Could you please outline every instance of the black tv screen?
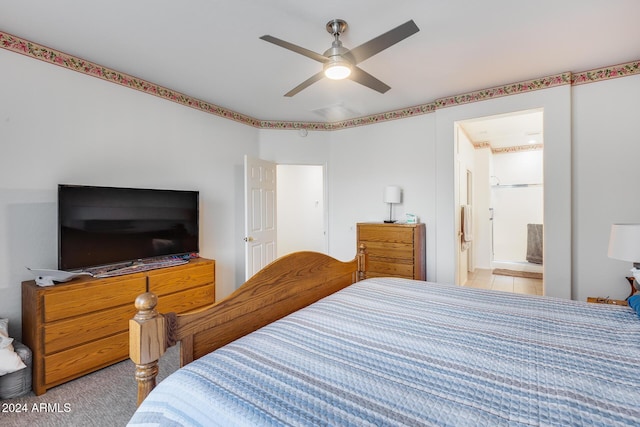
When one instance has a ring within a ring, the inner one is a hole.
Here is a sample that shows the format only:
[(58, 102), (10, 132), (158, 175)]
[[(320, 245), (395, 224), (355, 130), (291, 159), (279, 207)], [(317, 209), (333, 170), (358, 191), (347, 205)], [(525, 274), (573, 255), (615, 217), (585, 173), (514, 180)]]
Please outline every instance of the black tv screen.
[(191, 254), (199, 252), (199, 192), (190, 191), (85, 186), (60, 184), (58, 188), (58, 269), (63, 270), (79, 270), (89, 267), (100, 266), (157, 257)]

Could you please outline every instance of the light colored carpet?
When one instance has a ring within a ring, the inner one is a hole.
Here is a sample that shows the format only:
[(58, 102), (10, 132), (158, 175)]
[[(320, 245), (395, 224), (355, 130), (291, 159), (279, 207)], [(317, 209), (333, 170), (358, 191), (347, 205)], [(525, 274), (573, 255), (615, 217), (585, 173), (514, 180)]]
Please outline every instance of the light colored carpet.
[[(18, 398), (0, 400), (0, 424), (4, 427), (47, 427), (72, 426), (121, 427), (126, 425), (136, 409), (137, 386), (134, 377), (135, 366), (129, 359), (88, 375), (53, 388), (39, 397), (32, 393)], [(179, 347), (177, 346), (168, 350), (161, 360), (159, 366), (159, 382), (179, 367)]]

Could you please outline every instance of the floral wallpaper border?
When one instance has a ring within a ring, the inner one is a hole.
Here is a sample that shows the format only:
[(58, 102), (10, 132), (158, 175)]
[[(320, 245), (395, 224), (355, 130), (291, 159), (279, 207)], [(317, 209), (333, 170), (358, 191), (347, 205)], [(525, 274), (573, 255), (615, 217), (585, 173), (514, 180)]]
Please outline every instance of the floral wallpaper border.
[(522, 145), (518, 146), (502, 147), (492, 148), (491, 150), (493, 154), (503, 154), (520, 152), (525, 151), (532, 151), (539, 150), (543, 149), (543, 144), (532, 144), (528, 145)]
[(560, 74), (531, 80), (523, 82), (512, 83), (504, 86), (500, 86), (459, 95), (443, 98), (436, 100), (436, 107), (437, 109), (490, 99), (500, 97), (558, 86), (566, 85), (571, 83), (571, 73), (568, 72)]
[(520, 152), (525, 151), (532, 151), (539, 150), (543, 149), (544, 145), (542, 144), (531, 144), (515, 146), (503, 147), (499, 147), (495, 148), (491, 147), (490, 143), (486, 141), (480, 142), (472, 142), (474, 149), (482, 149), (486, 148), (490, 149), (492, 154), (503, 154)]
[(75, 71), (134, 89), (212, 114), (258, 128), (265, 129), (331, 131), (367, 125), (431, 113), (442, 108), (543, 89), (569, 84), (578, 85), (631, 75), (640, 74), (640, 60), (576, 73), (567, 72), (551, 76), (506, 85), (443, 98), (430, 103), (338, 122), (313, 122), (263, 121), (198, 99), (144, 80), (61, 52), (0, 31), (0, 48), (18, 53)]
[(573, 73), (571, 84), (574, 85), (578, 85), (616, 78), (629, 76), (636, 74), (640, 74), (640, 60), (630, 62), (581, 72), (577, 73)]
[(373, 124), (387, 121), (407, 118), (413, 116), (430, 113), (435, 111), (436, 107), (435, 103), (429, 103), (378, 114), (331, 123), (303, 122), (260, 121), (260, 127), (264, 129), (297, 129), (318, 130), (336, 130)]

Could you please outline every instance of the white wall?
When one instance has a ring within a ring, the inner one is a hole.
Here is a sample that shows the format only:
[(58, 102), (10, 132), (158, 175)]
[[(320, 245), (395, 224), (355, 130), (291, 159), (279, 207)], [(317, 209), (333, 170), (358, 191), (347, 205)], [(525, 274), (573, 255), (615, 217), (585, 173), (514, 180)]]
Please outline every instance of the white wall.
[(521, 184), (539, 184), (543, 183), (543, 150), (531, 150), (529, 151), (523, 151), (493, 154), (493, 170), (491, 174), (499, 179), (500, 185)]
[(260, 158), (282, 164), (309, 164), (314, 165), (327, 164), (329, 157), (329, 142), (333, 132), (321, 131), (309, 131), (307, 135), (303, 136), (295, 130), (285, 130), (263, 129), (259, 131), (260, 139), (260, 148), (259, 152)]
[(638, 194), (639, 183), (640, 135), (638, 128), (640, 89), (640, 75), (575, 86), (572, 94), (573, 146), (573, 241), (574, 255), (572, 265), (574, 274), (575, 298), (583, 300), (588, 296), (608, 296), (612, 298), (626, 298), (630, 287), (625, 279), (629, 274), (631, 263), (607, 258), (608, 243), (611, 224), (619, 222), (640, 222), (640, 198)]
[(0, 174), (0, 317), (10, 317), (11, 334), (19, 338), (21, 321), (21, 281), (34, 279), (24, 267), (57, 268), (57, 184), (61, 183), (199, 190), (201, 203), (201, 256), (216, 259), (217, 294), (224, 297), (243, 281), (243, 154), (257, 155), (259, 133), (256, 129), (129, 89), (0, 49), (0, 67), (2, 71), (0, 82)]

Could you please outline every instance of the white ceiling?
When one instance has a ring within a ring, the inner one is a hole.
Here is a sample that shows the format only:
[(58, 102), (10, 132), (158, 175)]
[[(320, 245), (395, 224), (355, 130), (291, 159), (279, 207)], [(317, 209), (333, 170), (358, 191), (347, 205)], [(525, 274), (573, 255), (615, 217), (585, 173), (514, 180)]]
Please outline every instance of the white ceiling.
[(509, 147), (538, 147), (544, 144), (543, 121), (543, 110), (533, 110), (468, 120), (459, 123), (460, 126), (468, 136), (472, 143), (478, 144), (483, 143), (488, 143), (493, 150), (502, 149)]
[[(324, 122), (364, 116), (432, 102), (439, 98), (570, 71), (575, 72), (633, 61), (640, 58), (640, 0), (482, 0), (348, 0), (274, 0), (268, 1), (232, 0), (113, 0), (106, 2), (75, 0), (0, 0), (0, 30), (14, 35), (261, 120)], [(350, 27), (341, 38), (346, 48), (353, 48), (411, 19), (419, 26), (419, 32), (358, 65), (391, 87), (387, 94), (380, 94), (351, 81), (320, 81), (291, 98), (284, 98), (285, 93), (321, 69), (322, 64), (259, 39), (263, 35), (268, 34), (320, 53), (331, 47), (332, 37), (325, 29), (325, 23), (335, 18), (345, 19)]]

